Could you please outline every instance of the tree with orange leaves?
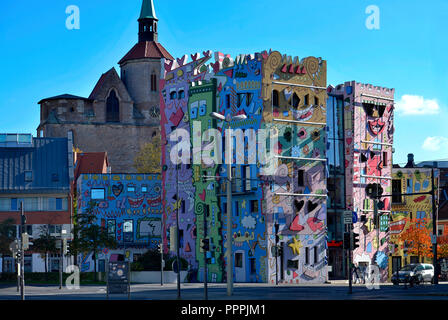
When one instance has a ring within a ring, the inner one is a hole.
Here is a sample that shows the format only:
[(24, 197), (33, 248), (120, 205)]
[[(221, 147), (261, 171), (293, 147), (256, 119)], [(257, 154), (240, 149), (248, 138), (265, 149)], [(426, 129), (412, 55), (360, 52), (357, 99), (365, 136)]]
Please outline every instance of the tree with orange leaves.
[(404, 243), (408, 250), (408, 255), (418, 256), (420, 262), (420, 257), (431, 258), (433, 257), (431, 239), (431, 234), (429, 228), (427, 228), (427, 219), (423, 218), (419, 223), (413, 223), (400, 235), (399, 240)]
[(438, 244), (437, 255), (439, 259), (442, 258), (448, 258), (448, 241), (445, 237), (444, 239), (440, 239), (438, 240)]

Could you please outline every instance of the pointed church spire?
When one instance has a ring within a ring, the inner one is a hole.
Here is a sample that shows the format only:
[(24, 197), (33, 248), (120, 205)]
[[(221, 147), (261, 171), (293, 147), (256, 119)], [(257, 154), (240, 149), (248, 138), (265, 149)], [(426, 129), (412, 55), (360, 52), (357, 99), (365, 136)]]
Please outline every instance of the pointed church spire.
[(139, 20), (142, 19), (146, 19), (148, 18), (153, 19), (157, 19), (155, 10), (153, 0), (143, 0), (140, 17)]
[(154, 7), (153, 0), (143, 0), (141, 12), (140, 17), (138, 20), (139, 24), (139, 43), (142, 42), (151, 41), (158, 42), (158, 19), (157, 19)]

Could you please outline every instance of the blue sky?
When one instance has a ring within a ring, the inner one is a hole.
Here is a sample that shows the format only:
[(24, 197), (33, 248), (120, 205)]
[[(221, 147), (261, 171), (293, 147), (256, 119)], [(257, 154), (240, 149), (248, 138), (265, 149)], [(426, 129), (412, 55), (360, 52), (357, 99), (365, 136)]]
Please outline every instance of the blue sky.
[[(394, 163), (406, 162), (406, 154), (413, 152), (417, 161), (448, 158), (448, 89), (448, 63), (446, 57), (448, 46), (446, 39), (448, 0), (432, 0), (428, 2), (408, 0), (346, 0), (342, 1), (256, 0), (201, 1), (197, 0), (154, 0), (159, 20), (159, 41), (176, 57), (206, 50), (219, 51), (233, 55), (272, 49), (290, 55), (323, 57), (328, 63), (328, 84), (337, 84), (353, 80), (396, 89), (396, 101), (403, 101), (397, 106)], [(1, 6), (0, 32), (2, 71), (0, 82), (0, 132), (29, 132), (35, 135), (39, 120), (39, 101), (43, 98), (66, 93), (88, 97), (100, 75), (114, 66), (119, 70), (117, 63), (137, 41), (137, 21), (142, 0), (45, 0), (41, 1), (2, 1)], [(80, 10), (80, 30), (67, 30), (65, 23), (68, 16), (65, 12), (68, 5), (77, 5)], [(376, 5), (380, 11), (380, 30), (369, 30), (366, 26), (366, 7)]]

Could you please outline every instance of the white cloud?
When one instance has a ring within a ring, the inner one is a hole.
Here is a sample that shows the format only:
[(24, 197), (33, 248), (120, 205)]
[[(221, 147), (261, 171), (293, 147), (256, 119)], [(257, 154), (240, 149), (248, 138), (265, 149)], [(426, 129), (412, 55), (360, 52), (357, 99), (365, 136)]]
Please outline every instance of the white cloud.
[(405, 115), (434, 115), (440, 113), (440, 107), (438, 101), (435, 99), (426, 99), (422, 96), (412, 95), (403, 95), (400, 100), (396, 104), (396, 109), (400, 114)]
[(434, 151), (439, 151), (442, 149), (448, 149), (448, 138), (437, 136), (433, 137), (427, 137), (424, 142), (422, 146), (423, 149), (427, 151), (431, 151), (436, 152)]

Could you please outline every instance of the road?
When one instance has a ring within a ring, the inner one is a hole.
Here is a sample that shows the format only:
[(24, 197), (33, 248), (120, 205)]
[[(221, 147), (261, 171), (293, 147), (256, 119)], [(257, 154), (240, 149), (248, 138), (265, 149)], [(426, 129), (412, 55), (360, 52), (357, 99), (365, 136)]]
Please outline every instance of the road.
[[(229, 298), (226, 293), (226, 284), (209, 284), (208, 291), (209, 300), (448, 300), (448, 283), (442, 283), (436, 286), (428, 284), (407, 288), (403, 285), (395, 286), (388, 284), (381, 284), (379, 290), (370, 290), (363, 285), (354, 285), (352, 294), (348, 294), (348, 285), (344, 282), (336, 282), (331, 284), (311, 285), (282, 285), (276, 286), (268, 284), (235, 284), (234, 295)], [(69, 290), (65, 287), (61, 290), (56, 286), (26, 286), (25, 290), (26, 300), (106, 300), (106, 293), (105, 286), (82, 286), (77, 290)], [(132, 284), (131, 289), (131, 300), (177, 300), (177, 284), (165, 284), (162, 288), (161, 284)], [(203, 284), (181, 284), (181, 300), (204, 300)], [(0, 300), (19, 300), (20, 296), (15, 286), (0, 286)], [(110, 300), (127, 300), (127, 295), (110, 295)]]

